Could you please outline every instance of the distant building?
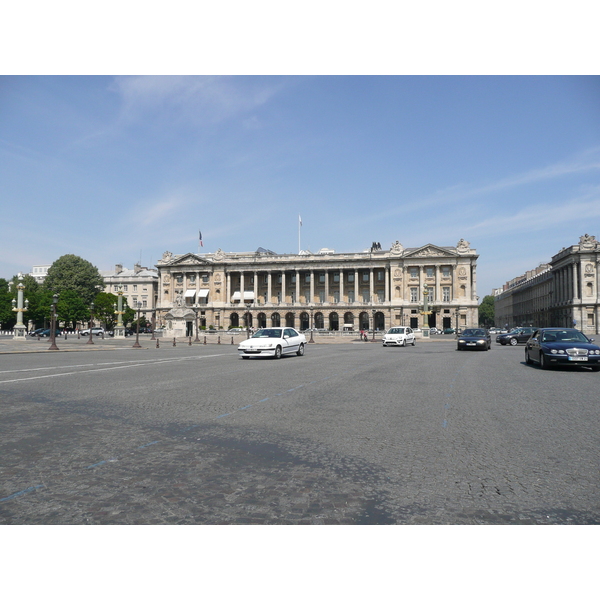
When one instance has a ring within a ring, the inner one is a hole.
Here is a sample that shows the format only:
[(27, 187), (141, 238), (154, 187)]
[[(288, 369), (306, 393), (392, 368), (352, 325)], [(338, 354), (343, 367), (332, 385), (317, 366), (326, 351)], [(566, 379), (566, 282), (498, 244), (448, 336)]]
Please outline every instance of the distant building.
[(423, 295), (428, 297), (428, 326), (442, 328), (476, 326), (478, 321), (478, 299), (476, 293), (476, 263), (478, 255), (463, 239), (454, 247), (442, 247), (431, 244), (416, 248), (404, 248), (398, 241), (388, 250), (381, 250), (381, 244), (374, 244), (369, 252), (339, 253), (325, 247), (318, 253), (278, 254), (260, 247), (256, 252), (225, 253), (221, 250), (211, 254), (189, 254), (175, 255), (166, 251), (156, 265), (159, 273), (157, 316), (174, 335), (192, 335), (197, 317), (199, 326), (218, 329), (245, 326), (247, 318), (253, 327), (286, 326), (304, 330), (310, 327), (331, 330), (376, 328), (383, 331), (394, 325), (424, 326)]
[(104, 280), (105, 288), (105, 292), (117, 295), (120, 285), (122, 285), (123, 296), (127, 301), (128, 306), (132, 308), (136, 308), (139, 301), (141, 304), (141, 315), (146, 317), (147, 321), (151, 319), (151, 313), (156, 309), (156, 303), (158, 287), (158, 270), (145, 267), (135, 264), (133, 269), (124, 268), (122, 264), (116, 264), (114, 271), (99, 271)]
[(30, 274), (39, 284), (43, 284), (45, 279), (47, 275), (48, 269), (53, 265), (36, 265), (32, 267), (32, 270)]
[(546, 327), (550, 326), (575, 327), (587, 334), (600, 334), (598, 322), (600, 318), (600, 244), (595, 237), (586, 234), (580, 237), (580, 243), (560, 250), (550, 262), (511, 280), (505, 284), (502, 290), (495, 294), (495, 325)]

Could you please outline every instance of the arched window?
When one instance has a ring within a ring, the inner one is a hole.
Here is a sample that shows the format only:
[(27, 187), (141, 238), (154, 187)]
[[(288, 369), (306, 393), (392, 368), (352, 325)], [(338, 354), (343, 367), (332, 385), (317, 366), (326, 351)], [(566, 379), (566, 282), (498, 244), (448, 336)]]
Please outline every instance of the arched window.
[(306, 330), (310, 328), (310, 317), (308, 313), (303, 311), (300, 315), (300, 329), (302, 330)]
[(239, 315), (236, 313), (231, 313), (230, 318), (230, 326), (233, 327), (239, 327)]
[(257, 316), (257, 326), (260, 328), (266, 328), (267, 326), (267, 319), (265, 313), (260, 312)]
[(274, 327), (280, 327), (281, 325), (281, 321), (279, 313), (273, 313), (271, 316), (271, 326)]
[(321, 312), (317, 312), (314, 316), (314, 327), (317, 329), (324, 329), (324, 318), (322, 313)]
[(287, 313), (285, 319), (286, 325), (284, 326), (289, 327), (295, 327), (295, 318), (293, 313)]
[(339, 329), (339, 317), (337, 313), (334, 312), (329, 314), (329, 329), (331, 330), (338, 331)]

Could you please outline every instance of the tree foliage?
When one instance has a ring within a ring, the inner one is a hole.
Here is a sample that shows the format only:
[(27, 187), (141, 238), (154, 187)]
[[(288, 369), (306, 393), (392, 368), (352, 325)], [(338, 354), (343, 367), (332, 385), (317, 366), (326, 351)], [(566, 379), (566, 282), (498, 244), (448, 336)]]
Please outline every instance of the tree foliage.
[(64, 292), (69, 291), (75, 292), (81, 299), (85, 306), (89, 306), (96, 296), (104, 287), (104, 281), (97, 268), (87, 261), (73, 254), (69, 254), (61, 257), (55, 261), (49, 269), (43, 285), (44, 289), (60, 295)]
[(495, 321), (494, 296), (488, 295), (483, 298), (483, 299), (479, 306), (479, 324), (485, 327), (490, 327), (494, 325)]

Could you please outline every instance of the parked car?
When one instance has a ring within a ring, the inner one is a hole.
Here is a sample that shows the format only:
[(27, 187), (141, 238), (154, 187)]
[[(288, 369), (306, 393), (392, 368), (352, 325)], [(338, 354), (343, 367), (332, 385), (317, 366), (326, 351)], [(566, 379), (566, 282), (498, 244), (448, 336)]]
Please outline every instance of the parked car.
[(39, 328), (35, 330), (30, 332), (29, 331), (29, 335), (33, 337), (40, 335), (47, 329), (45, 328)]
[(457, 350), (484, 350), (486, 351), (491, 349), (491, 337), (488, 331), (482, 328), (472, 328), (470, 329), (465, 329), (461, 334), (457, 342)]
[(442, 332), (439, 330), (435, 327), (431, 327), (430, 330), (430, 335), (436, 335)]
[[(39, 333), (40, 337), (50, 337), (51, 335), (51, 329), (45, 329)], [(61, 331), (57, 329), (55, 331), (55, 336), (59, 336), (61, 335)]]
[(443, 330), (443, 334), (447, 335), (451, 334), (455, 334), (456, 332), (457, 331), (453, 328), (446, 328)]
[(416, 341), (415, 335), (410, 327), (392, 327), (383, 335), (382, 342), (383, 347), (392, 346), (401, 346), (405, 347), (408, 343), (415, 347)]
[(305, 336), (293, 328), (285, 327), (272, 327), (260, 329), (249, 338), (238, 345), (238, 353), (243, 359), (247, 359), (251, 356), (271, 356), (278, 359), (287, 354), (296, 354), (300, 356), (304, 355), (306, 340)]
[(105, 332), (104, 328), (100, 327), (92, 327), (90, 331), (90, 329), (82, 330), (80, 331), (80, 335), (84, 336), (89, 335), (91, 330), (92, 336), (93, 335), (99, 336), (101, 335)]
[(525, 343), (531, 336), (534, 332), (536, 328), (530, 327), (522, 327), (514, 329), (508, 333), (498, 335), (496, 338), (496, 342), (502, 344), (500, 345), (505, 345), (509, 344), (515, 346), (519, 343)]
[(570, 328), (541, 328), (536, 331), (526, 343), (525, 352), (525, 360), (527, 364), (537, 363), (543, 369), (548, 369), (555, 365), (578, 366), (590, 367), (593, 371), (600, 372), (600, 346), (593, 344), (594, 340), (586, 336), (578, 330)]

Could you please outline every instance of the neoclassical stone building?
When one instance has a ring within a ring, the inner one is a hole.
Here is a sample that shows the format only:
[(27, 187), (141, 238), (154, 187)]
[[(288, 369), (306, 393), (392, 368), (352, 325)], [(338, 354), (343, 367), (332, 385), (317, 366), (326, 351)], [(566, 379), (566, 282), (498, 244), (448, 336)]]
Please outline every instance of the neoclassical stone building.
[(600, 316), (600, 244), (595, 237), (587, 234), (580, 237), (579, 244), (561, 249), (548, 264), (541, 267), (509, 282), (495, 296), (495, 325), (521, 326), (519, 325), (574, 327), (589, 335), (600, 333), (599, 322)]
[(463, 239), (454, 247), (441, 247), (430, 244), (417, 248), (404, 248), (398, 241), (388, 250), (381, 250), (381, 244), (373, 244), (370, 251), (359, 253), (338, 253), (323, 248), (319, 253), (279, 254), (260, 248), (255, 252), (226, 253), (219, 249), (216, 253), (175, 255), (166, 251), (156, 265), (159, 275), (157, 307), (157, 320), (173, 335), (194, 335), (195, 326), (227, 330), (231, 327), (243, 327), (289, 326), (304, 330), (312, 325), (318, 329), (335, 330), (376, 328), (383, 330), (395, 325), (424, 326), (423, 303), (427, 295), (429, 327), (477, 326), (476, 261), (479, 255)]

